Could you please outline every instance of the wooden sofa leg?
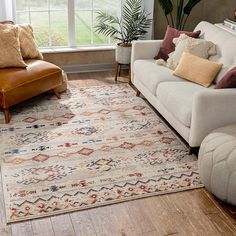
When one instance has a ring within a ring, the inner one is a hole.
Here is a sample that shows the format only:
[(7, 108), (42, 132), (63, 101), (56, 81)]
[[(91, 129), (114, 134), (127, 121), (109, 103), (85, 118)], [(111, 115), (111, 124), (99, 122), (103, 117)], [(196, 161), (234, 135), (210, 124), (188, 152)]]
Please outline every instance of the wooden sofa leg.
[(56, 97), (59, 99), (61, 98), (60, 94), (54, 89), (52, 90)]
[(138, 89), (136, 92), (136, 96), (139, 97), (141, 93), (140, 92)]
[(10, 117), (9, 108), (7, 108), (3, 109), (3, 110), (5, 121), (5, 122), (7, 125), (10, 121)]
[(188, 154), (191, 155), (193, 154), (193, 147), (189, 146), (188, 149)]

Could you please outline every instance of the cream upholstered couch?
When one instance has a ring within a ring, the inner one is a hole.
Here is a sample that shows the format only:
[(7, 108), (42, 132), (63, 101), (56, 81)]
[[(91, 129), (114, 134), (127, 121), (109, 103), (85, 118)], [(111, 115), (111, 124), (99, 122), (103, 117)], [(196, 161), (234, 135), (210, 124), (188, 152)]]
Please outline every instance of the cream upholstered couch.
[[(143, 95), (172, 126), (189, 144), (190, 147), (198, 147), (206, 136), (213, 130), (219, 127), (227, 125), (236, 122), (236, 89), (214, 89), (214, 84), (208, 88), (203, 87), (194, 83), (189, 82), (173, 75), (173, 71), (163, 66), (156, 64), (154, 58), (160, 47), (162, 40), (150, 40), (148, 41), (136, 41), (133, 43), (131, 64), (131, 76), (132, 82), (135, 86)], [(227, 70), (236, 65), (236, 36), (207, 22), (200, 22), (194, 30), (202, 30), (201, 38), (211, 41), (217, 45), (217, 55), (209, 59), (225, 64), (218, 76), (215, 81), (216, 82), (221, 78)]]

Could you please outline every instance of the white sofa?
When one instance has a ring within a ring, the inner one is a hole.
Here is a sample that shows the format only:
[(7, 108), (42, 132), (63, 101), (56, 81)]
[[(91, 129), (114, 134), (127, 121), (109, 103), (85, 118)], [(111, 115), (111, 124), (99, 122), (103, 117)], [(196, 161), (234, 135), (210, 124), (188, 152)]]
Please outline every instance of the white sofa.
[[(136, 41), (133, 43), (131, 64), (131, 76), (132, 82), (135, 86), (143, 95), (169, 123), (189, 144), (190, 147), (199, 147), (203, 139), (213, 130), (219, 127), (227, 125), (236, 122), (236, 89), (214, 89), (214, 83), (211, 87), (206, 88), (191, 82), (189, 82), (173, 75), (173, 71), (163, 66), (156, 64), (154, 59), (161, 45), (162, 40), (150, 40), (148, 41)], [(207, 22), (200, 22), (194, 30), (202, 30), (201, 38), (214, 42), (217, 46), (217, 55), (209, 59), (211, 60), (223, 63), (224, 67), (218, 75), (215, 82), (221, 78), (227, 70), (236, 65), (236, 35), (219, 28), (214, 25)]]

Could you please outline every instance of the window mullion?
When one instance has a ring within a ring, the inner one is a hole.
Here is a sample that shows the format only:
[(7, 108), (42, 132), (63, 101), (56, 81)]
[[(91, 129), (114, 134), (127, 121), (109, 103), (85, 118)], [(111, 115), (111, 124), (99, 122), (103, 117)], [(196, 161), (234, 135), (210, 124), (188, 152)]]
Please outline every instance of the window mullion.
[(68, 29), (69, 41), (69, 45), (70, 47), (74, 47), (76, 46), (76, 42), (75, 25), (75, 0), (68, 0)]
[(30, 19), (32, 19), (31, 14), (31, 9), (29, 1), (28, 3), (28, 11), (29, 23), (32, 24), (32, 20)]
[(94, 36), (93, 32), (94, 22), (94, 1), (92, 0), (92, 4), (91, 15), (91, 44), (94, 44)]
[(48, 0), (48, 16), (49, 30), (49, 36), (48, 34), (49, 38), (48, 36), (49, 40), (49, 47), (52, 47), (52, 33), (51, 18), (51, 4), (50, 0)]
[(17, 20), (16, 4), (16, 0), (13, 0), (12, 3), (12, 18), (13, 22), (16, 22)]

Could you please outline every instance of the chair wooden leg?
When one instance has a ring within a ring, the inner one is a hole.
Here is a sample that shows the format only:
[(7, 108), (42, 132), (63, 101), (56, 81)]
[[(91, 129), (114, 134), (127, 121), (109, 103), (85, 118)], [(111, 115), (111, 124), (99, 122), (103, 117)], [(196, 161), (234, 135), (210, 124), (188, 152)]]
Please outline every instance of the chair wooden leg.
[(59, 99), (61, 98), (60, 94), (54, 89), (52, 89), (53, 92), (55, 96)]
[(7, 108), (3, 109), (3, 110), (5, 121), (5, 122), (7, 125), (10, 121), (10, 117), (9, 108)]

